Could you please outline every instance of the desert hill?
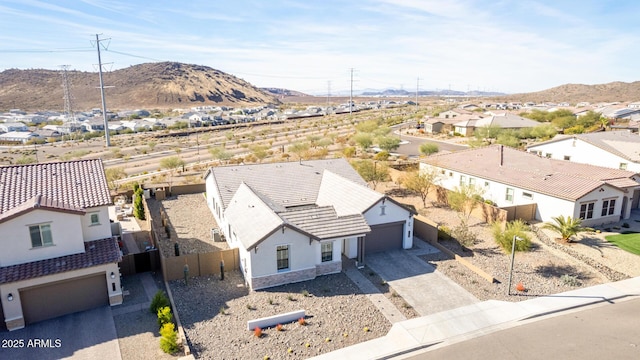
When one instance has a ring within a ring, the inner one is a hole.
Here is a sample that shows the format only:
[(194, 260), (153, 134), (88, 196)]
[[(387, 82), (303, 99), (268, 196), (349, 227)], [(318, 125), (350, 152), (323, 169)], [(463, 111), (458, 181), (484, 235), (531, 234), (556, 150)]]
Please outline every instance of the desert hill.
[[(114, 87), (105, 89), (107, 109), (164, 108), (188, 107), (206, 105), (228, 105), (236, 107), (279, 103), (276, 97), (258, 88), (243, 80), (210, 67), (172, 62), (161, 62), (140, 64), (117, 70), (103, 73), (104, 85)], [(26, 110), (62, 110), (64, 106), (62, 71), (38, 69), (26, 70), (10, 69), (0, 73), (0, 110), (15, 108)], [(98, 72), (69, 71), (68, 76), (71, 86), (74, 110), (85, 110), (101, 107)]]
[(521, 94), (515, 94), (500, 98), (505, 101), (530, 101), (538, 103), (545, 102), (568, 102), (572, 104), (585, 101), (593, 103), (619, 101), (624, 102), (628, 101), (633, 102), (640, 101), (640, 81), (630, 83), (622, 82), (614, 82), (603, 84), (592, 85), (574, 84), (567, 84), (537, 92)]

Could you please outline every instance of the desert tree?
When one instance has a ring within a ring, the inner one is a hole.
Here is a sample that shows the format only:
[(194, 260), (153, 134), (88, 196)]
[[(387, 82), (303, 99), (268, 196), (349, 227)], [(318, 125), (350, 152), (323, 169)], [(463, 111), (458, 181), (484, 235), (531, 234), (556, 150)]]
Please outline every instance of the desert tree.
[(296, 155), (300, 161), (307, 155), (310, 148), (310, 144), (306, 142), (298, 142), (289, 146), (288, 150)]
[(388, 181), (390, 178), (389, 170), (388, 166), (384, 163), (370, 160), (361, 160), (357, 161), (353, 161), (352, 165), (354, 168), (364, 180), (372, 184), (373, 189), (375, 189), (378, 183), (381, 182)]
[(117, 191), (119, 187), (119, 180), (123, 179), (126, 175), (126, 174), (123, 167), (115, 167), (113, 168), (109, 168), (105, 169), (105, 175), (110, 188), (115, 191)]
[(429, 156), (439, 151), (439, 146), (433, 143), (424, 143), (422, 144), (421, 144), (419, 149), (421, 154), (426, 155), (424, 156)]
[(353, 138), (353, 139), (358, 146), (364, 151), (362, 152), (366, 152), (373, 143), (373, 138), (371, 134), (369, 133), (359, 132), (361, 133), (356, 133)]
[(166, 157), (160, 160), (160, 164), (161, 168), (168, 170), (169, 174), (167, 177), (167, 181), (169, 185), (169, 192), (171, 195), (172, 189), (173, 177), (174, 177), (178, 169), (185, 166), (185, 162), (180, 157), (176, 156), (172, 156), (170, 157)]
[(426, 207), (426, 200), (430, 190), (434, 187), (438, 179), (439, 174), (436, 169), (429, 169), (424, 171), (414, 171), (407, 173), (405, 177), (402, 180), (402, 185), (409, 190), (418, 193), (422, 201), (424, 207)]
[(386, 152), (391, 152), (397, 149), (400, 145), (401, 140), (397, 137), (391, 136), (383, 136), (378, 138), (378, 146), (383, 150), (388, 151)]
[(228, 162), (232, 157), (232, 154), (227, 151), (222, 147), (215, 147), (208, 150), (212, 157), (214, 159), (218, 160), (220, 164)]
[(454, 210), (460, 213), (464, 220), (468, 220), (472, 212), (482, 201), (483, 189), (475, 185), (469, 184), (463, 184), (456, 187), (448, 193), (448, 202), (450, 207)]

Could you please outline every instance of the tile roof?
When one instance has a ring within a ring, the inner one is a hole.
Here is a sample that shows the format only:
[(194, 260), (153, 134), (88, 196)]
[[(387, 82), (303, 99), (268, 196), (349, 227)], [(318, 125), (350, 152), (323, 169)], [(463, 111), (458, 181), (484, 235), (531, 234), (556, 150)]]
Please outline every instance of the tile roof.
[(290, 210), (279, 214), (286, 222), (319, 239), (326, 239), (351, 236), (361, 234), (365, 234), (370, 232), (370, 228), (362, 214), (357, 214), (341, 216), (337, 215), (335, 209), (331, 206), (316, 206), (300, 209)]
[(8, 220), (30, 211), (37, 209), (41, 209), (62, 212), (72, 213), (84, 215), (86, 211), (80, 208), (75, 208), (40, 195), (36, 195), (27, 201), (15, 207), (10, 210), (0, 214), (0, 223)]
[(43, 276), (92, 267), (104, 264), (115, 263), (121, 261), (121, 254), (116, 240), (112, 238), (84, 242), (86, 252), (77, 254), (63, 256), (49, 259), (14, 265), (4, 267), (0, 267), (0, 284), (15, 282)]
[(318, 194), (317, 205), (322, 206), (333, 206), (338, 216), (357, 214), (362, 214), (377, 202), (384, 198), (385, 195), (373, 190), (366, 186), (347, 181), (341, 176), (330, 171), (325, 171), (322, 177), (322, 180)]
[(314, 204), (318, 193), (324, 170), (329, 170), (353, 182), (366, 186), (366, 183), (345, 159), (330, 159), (326, 160), (319, 160), (296, 162), (271, 163), (248, 165), (213, 167), (208, 170), (204, 177), (213, 176), (221, 197), (223, 208), (226, 208), (241, 183), (245, 183), (258, 192), (264, 195), (281, 206), (287, 207)]
[(600, 186), (607, 184), (614, 186), (640, 186), (640, 181), (631, 180), (636, 174), (632, 172), (540, 157), (534, 154), (499, 145), (493, 145), (486, 147), (459, 151), (453, 153), (430, 156), (422, 161), (433, 166), (444, 168), (513, 186), (569, 200), (576, 200)]
[(0, 215), (28, 201), (38, 195), (42, 195), (51, 201), (60, 204), (64, 207), (82, 209), (111, 204), (111, 200), (102, 161), (98, 159), (61, 162), (4, 166), (0, 167)]
[(539, 122), (521, 117), (510, 113), (503, 113), (505, 114), (493, 115), (475, 120), (471, 119), (454, 124), (453, 125), (466, 127), (473, 126), (477, 128), (487, 126), (498, 126), (502, 128), (520, 128), (535, 127), (541, 125)]
[(628, 131), (605, 131), (603, 132), (596, 132), (583, 134), (569, 135), (559, 135), (548, 141), (532, 145), (527, 148), (534, 148), (538, 145), (556, 142), (573, 138), (578, 139), (611, 153), (634, 162), (640, 162), (640, 135), (632, 133)]

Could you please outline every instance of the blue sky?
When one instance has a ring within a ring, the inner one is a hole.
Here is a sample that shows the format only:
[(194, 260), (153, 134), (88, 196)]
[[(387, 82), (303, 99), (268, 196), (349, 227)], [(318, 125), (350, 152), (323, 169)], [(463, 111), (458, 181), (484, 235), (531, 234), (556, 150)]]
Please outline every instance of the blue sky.
[(486, 0), (353, 0), (349, 1), (273, 0), (196, 0), (184, 1), (162, 0), (90, 0), (76, 1), (0, 0), (0, 71), (11, 68), (27, 69), (34, 68), (58, 69), (58, 65), (67, 64), (74, 70), (96, 71), (97, 55), (93, 41), (97, 33), (109, 39), (102, 57), (112, 70), (150, 61), (175, 61), (209, 66), (242, 78), (259, 87), (280, 87), (316, 94), (327, 94), (329, 81), (333, 94), (350, 89), (350, 68), (354, 69), (354, 90), (394, 88), (415, 91), (419, 79), (420, 90), (446, 89), (499, 91), (508, 93), (538, 91), (567, 83), (597, 84), (618, 81), (639, 81), (640, 43), (640, 1)]

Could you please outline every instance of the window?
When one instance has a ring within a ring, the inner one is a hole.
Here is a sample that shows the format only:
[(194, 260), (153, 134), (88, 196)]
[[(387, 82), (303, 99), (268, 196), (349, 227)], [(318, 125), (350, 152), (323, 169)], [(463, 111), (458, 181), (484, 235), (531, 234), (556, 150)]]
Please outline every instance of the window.
[(525, 192), (522, 193), (523, 198), (529, 199), (533, 199), (533, 194)]
[(546, 153), (546, 158), (551, 158), (552, 156), (552, 154), (550, 153)]
[(448, 173), (449, 177), (453, 177), (453, 173), (451, 172)]
[(465, 185), (466, 181), (466, 176), (464, 175), (460, 175), (460, 185)]
[(380, 208), (380, 216), (382, 216), (386, 215), (385, 211), (386, 207), (386, 205), (381, 205)]
[(470, 178), (469, 181), (469, 185), (471, 186), (475, 186), (476, 182), (476, 179), (474, 178)]
[(627, 163), (620, 163), (619, 168), (619, 169), (624, 170), (628, 169), (627, 168)]
[(487, 181), (484, 182), (484, 187), (487, 188), (489, 188), (489, 182)]
[(289, 246), (287, 245), (281, 245), (277, 246), (277, 269), (278, 271), (287, 270), (289, 269)]
[(569, 161), (570, 161), (570, 158), (572, 157), (565, 155), (564, 158), (564, 160)]
[(324, 262), (328, 262), (333, 260), (333, 242), (326, 242), (321, 244), (321, 261)]
[(593, 218), (594, 202), (590, 202), (592, 203), (585, 203), (581, 204), (580, 209), (580, 213), (579, 217), (582, 219), (589, 219)]
[(37, 225), (29, 226), (30, 235), (31, 237), (32, 247), (34, 248), (53, 245), (52, 238), (51, 229), (49, 224), (43, 224)]
[(614, 214), (615, 206), (615, 199), (611, 199), (609, 200), (604, 200), (603, 202), (601, 216), (605, 216), (612, 215)]
[(99, 225), (99, 217), (98, 213), (92, 213), (90, 216), (91, 225)]
[(507, 188), (506, 191), (506, 195), (505, 200), (509, 202), (513, 202), (514, 193), (514, 189), (512, 188)]

